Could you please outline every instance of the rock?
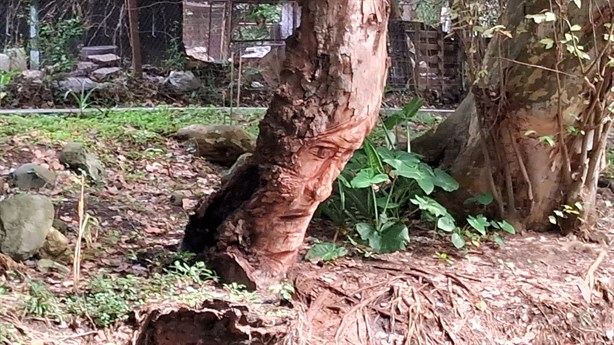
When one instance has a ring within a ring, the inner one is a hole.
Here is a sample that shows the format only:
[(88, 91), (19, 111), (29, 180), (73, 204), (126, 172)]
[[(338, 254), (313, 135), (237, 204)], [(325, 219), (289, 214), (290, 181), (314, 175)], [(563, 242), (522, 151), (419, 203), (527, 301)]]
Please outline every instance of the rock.
[(239, 157), (244, 154), (253, 152), (255, 148), (256, 138), (251, 134), (239, 126), (225, 125), (201, 125), (197, 124), (188, 126), (179, 130), (175, 135), (176, 139), (192, 142), (196, 147), (196, 154), (203, 157), (212, 162), (227, 165), (231, 165), (236, 162)]
[(186, 197), (184, 193), (182, 192), (173, 192), (170, 197), (170, 201), (173, 206), (177, 206), (179, 207), (183, 206), (183, 199)]
[(5, 50), (6, 55), (9, 57), (9, 70), (14, 71), (23, 71), (28, 69), (28, 62), (27, 64), (28, 59), (27, 54), (24, 48), (10, 48)]
[(21, 73), (21, 77), (26, 80), (37, 83), (42, 83), (43, 76), (43, 72), (39, 70), (26, 70)]
[(6, 72), (10, 71), (10, 67), (11, 65), (9, 56), (5, 54), (0, 54), (0, 71), (5, 72)]
[(63, 274), (67, 274), (71, 272), (70, 269), (65, 266), (50, 259), (41, 259), (37, 261), (37, 268), (40, 272), (47, 273), (52, 271), (56, 271)]
[(57, 261), (67, 261), (71, 258), (71, 253), (69, 245), (69, 240), (59, 231), (52, 227), (51, 228), (45, 239), (43, 246), (38, 250), (38, 254), (41, 258), (54, 260)]
[(91, 62), (95, 63), (101, 67), (114, 67), (119, 66), (121, 62), (121, 58), (118, 56), (114, 54), (110, 53), (107, 54), (93, 55), (88, 56), (87, 59)]
[(83, 171), (92, 181), (99, 181), (102, 179), (104, 171), (104, 166), (96, 156), (90, 152), (80, 143), (68, 143), (62, 150), (60, 154), (59, 161), (71, 170), (80, 175)]
[(24, 191), (43, 188), (47, 186), (53, 186), (55, 183), (56, 177), (55, 173), (44, 167), (34, 163), (28, 163), (22, 165), (8, 175), (8, 182), (11, 187), (16, 187)]
[(54, 206), (50, 199), (39, 195), (19, 194), (8, 198), (0, 202), (0, 252), (5, 254), (16, 260), (25, 260), (33, 256), (42, 247), (51, 228), (54, 217)]
[(55, 230), (56, 229), (65, 235), (68, 233), (69, 229), (68, 225), (63, 221), (59, 219), (55, 218), (57, 219), (54, 219), (52, 226)]
[(123, 70), (119, 67), (104, 67), (106, 68), (101, 68), (96, 70), (91, 73), (91, 75), (95, 80), (100, 82), (108, 79), (111, 77), (117, 76), (122, 73), (120, 72)]
[(167, 88), (174, 92), (179, 93), (184, 93), (196, 90), (202, 86), (201, 81), (190, 71), (172, 71), (169, 75), (164, 82)]
[(153, 75), (148, 73), (144, 73), (143, 75), (143, 79), (147, 81), (149, 81), (156, 84), (163, 84), (165, 80), (165, 78), (161, 76)]
[(97, 69), (98, 69), (98, 65), (92, 62), (88, 61), (80, 61), (77, 65), (75, 70), (71, 72), (70, 71), (70, 76), (73, 77), (86, 77), (92, 72)]
[(239, 168), (244, 165), (248, 162), (250, 157), (252, 157), (253, 153), (245, 153), (238, 157), (238, 158), (234, 164), (232, 166), (221, 178), (221, 182), (224, 183), (230, 179), (231, 177), (238, 169)]
[(79, 93), (83, 91), (89, 91), (97, 87), (98, 87), (98, 83), (97, 83), (90, 79), (85, 77), (70, 77), (66, 79), (58, 82), (58, 87), (63, 91), (70, 91)]
[(80, 58), (84, 60), (88, 58), (90, 56), (95, 55), (116, 54), (117, 52), (117, 46), (111, 45), (107, 45), (105, 46), (86, 46), (81, 48), (80, 53)]

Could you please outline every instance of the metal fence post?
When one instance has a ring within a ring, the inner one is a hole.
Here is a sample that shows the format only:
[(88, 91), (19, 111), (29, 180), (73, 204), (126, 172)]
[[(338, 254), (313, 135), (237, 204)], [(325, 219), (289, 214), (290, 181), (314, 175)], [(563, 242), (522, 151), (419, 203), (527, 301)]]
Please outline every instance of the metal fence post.
[(131, 46), (132, 58), (133, 76), (138, 79), (142, 78), (143, 74), (142, 68), (142, 64), (141, 47), (139, 33), (139, 20), (138, 15), (137, 0), (126, 0), (126, 5), (128, 14), (130, 43)]

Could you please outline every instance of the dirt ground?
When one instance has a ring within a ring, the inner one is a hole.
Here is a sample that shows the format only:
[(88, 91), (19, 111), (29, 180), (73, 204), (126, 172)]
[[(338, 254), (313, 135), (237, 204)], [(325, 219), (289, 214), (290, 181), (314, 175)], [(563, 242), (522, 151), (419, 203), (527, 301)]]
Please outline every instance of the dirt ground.
[[(221, 309), (243, 308), (259, 315), (260, 326), (237, 328), (256, 339), (253, 343), (318, 344), (565, 344), (614, 344), (614, 247), (610, 244), (614, 239), (614, 195), (605, 189), (599, 197), (599, 220), (596, 230), (609, 239), (602, 243), (584, 243), (555, 234), (527, 232), (505, 238), (507, 244), (501, 248), (487, 243), (461, 253), (430, 230), (417, 226), (410, 229), (411, 243), (406, 252), (366, 257), (356, 254), (325, 265), (300, 261), (289, 277), (296, 290), (293, 301), (288, 304), (267, 301), (246, 293)], [(78, 133), (106, 163), (108, 176), (103, 186), (87, 186), (85, 195), (86, 209), (98, 222), (84, 251), (81, 267), (83, 285), (104, 273), (117, 277), (134, 275), (153, 285), (163, 261), (156, 258), (172, 256), (181, 238), (188, 214), (200, 196), (210, 194), (217, 189), (224, 169), (192, 156), (182, 145), (162, 135), (145, 142), (129, 139), (140, 129), (127, 127), (122, 139), (115, 135), (104, 139), (96, 129)], [(0, 276), (0, 285), (6, 288), (0, 295), (0, 331), (5, 328), (5, 344), (118, 344), (139, 343), (164, 344), (172, 342), (145, 342), (137, 338), (152, 315), (175, 315), (185, 301), (169, 300), (186, 292), (181, 289), (143, 301), (123, 320), (113, 323), (107, 328), (94, 327), (88, 315), (68, 315), (62, 318), (26, 315), (21, 304), (32, 280), (39, 280), (60, 299), (70, 294), (74, 283), (71, 273), (38, 271), (33, 260), (8, 268), (19, 273), (19, 280), (7, 274)], [(32, 128), (26, 132), (0, 138), (0, 173), (28, 162), (45, 164), (58, 173), (58, 182), (53, 189), (40, 192), (54, 199), (58, 218), (68, 225), (71, 244), (75, 243), (79, 187), (73, 176), (59, 164), (57, 156), (65, 140), (41, 129)], [(325, 222), (316, 220), (306, 241), (305, 250), (317, 238), (331, 237), (335, 230)], [(198, 285), (211, 296), (223, 300), (232, 295), (232, 288), (209, 282)], [(207, 298), (202, 297), (197, 303), (184, 307), (182, 320), (193, 319)], [(179, 202), (171, 202), (170, 197), (180, 190), (184, 194)], [(198, 344), (223, 344), (213, 339)], [(166, 320), (167, 327), (183, 327)], [(226, 312), (217, 315), (218, 319), (231, 316)], [(239, 324), (241, 318), (235, 315), (233, 322)], [(270, 334), (265, 342), (262, 332)], [(0, 126), (9, 124), (0, 118)]]

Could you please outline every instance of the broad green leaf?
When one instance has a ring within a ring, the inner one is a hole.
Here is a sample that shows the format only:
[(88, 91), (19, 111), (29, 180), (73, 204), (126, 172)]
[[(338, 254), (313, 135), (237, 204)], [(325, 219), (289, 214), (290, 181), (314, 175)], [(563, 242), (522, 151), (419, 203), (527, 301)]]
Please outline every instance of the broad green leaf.
[(448, 232), (452, 232), (456, 227), (454, 219), (449, 215), (445, 215), (447, 216), (440, 217), (437, 222), (437, 227), (442, 230)]
[(468, 204), (477, 203), (486, 206), (492, 203), (494, 199), (494, 197), (489, 193), (482, 193), (475, 195), (472, 197), (467, 199), (464, 203), (464, 204)]
[(404, 117), (402, 112), (398, 112), (394, 114), (387, 117), (383, 120), (383, 122), (385, 129), (390, 130), (391, 130), (396, 126), (403, 123), (405, 121), (405, 117)]
[(554, 137), (552, 136), (542, 136), (538, 139), (542, 142), (546, 143), (551, 147), (555, 145)]
[(352, 179), (351, 184), (352, 188), (356, 188), (358, 189), (370, 187), (372, 185), (384, 182), (388, 180), (388, 175), (380, 173), (376, 174), (373, 169), (369, 168), (365, 168), (358, 172), (358, 174)]
[(486, 229), (489, 225), (489, 221), (483, 215), (479, 215), (475, 217), (473, 216), (468, 216), (467, 219), (468, 224), (477, 231), (483, 236), (487, 235), (486, 234)]
[(539, 43), (543, 44), (545, 47), (545, 49), (550, 49), (552, 48), (554, 44), (554, 40), (553, 40), (549, 38), (544, 38), (540, 40)]
[(459, 234), (455, 232), (455, 233), (452, 234), (451, 239), (452, 243), (457, 249), (461, 249), (465, 247), (466, 243), (464, 237)]
[(410, 199), (410, 202), (418, 206), (422, 210), (426, 211), (432, 215), (436, 217), (440, 217), (448, 214), (447, 209), (443, 206), (433, 199), (428, 197), (422, 197), (417, 195), (413, 197), (415, 198)]
[(548, 218), (550, 223), (554, 224), (555, 226), (557, 223), (557, 221), (555, 217), (553, 216), (549, 216)]
[(544, 13), (545, 17), (545, 21), (547, 22), (551, 22), (556, 20), (556, 14), (552, 12), (546, 12)]
[(581, 8), (581, 0), (573, 0), (574, 4), (579, 8)]
[(403, 223), (397, 222), (387, 224), (379, 231), (377, 239), (373, 238), (372, 237), (373, 245), (370, 240), (370, 245), (377, 253), (389, 253), (405, 249), (406, 245), (410, 242), (408, 227)]
[(425, 194), (429, 195), (433, 192), (434, 188), (433, 178), (423, 178), (421, 179), (416, 179), (416, 181), (421, 189), (423, 190)]
[(335, 260), (340, 257), (347, 255), (348, 252), (346, 248), (338, 246), (334, 243), (328, 242), (323, 242), (314, 245), (305, 255), (305, 260), (319, 259), (326, 262)]
[(580, 31), (582, 29), (580, 25), (576, 24), (571, 26), (570, 31), (575, 32)]
[(356, 224), (356, 229), (363, 241), (367, 242), (370, 247), (376, 252), (381, 253), (387, 253), (397, 251), (405, 248), (405, 247), (409, 241), (409, 235), (408, 230), (405, 224), (398, 222), (385, 224), (380, 231), (379, 231), (369, 224), (365, 223), (360, 223)]
[(406, 119), (409, 119), (415, 116), (418, 112), (420, 108), (424, 105), (424, 101), (420, 98), (414, 98), (409, 102), (407, 103), (403, 106), (402, 111)]
[(376, 202), (378, 207), (384, 209), (394, 209), (399, 207), (400, 206), (398, 203), (390, 202), (389, 201), (387, 196), (385, 196), (377, 198)]
[(363, 147), (367, 156), (368, 160), (369, 167), (371, 168), (378, 173), (384, 173), (383, 165), (379, 155), (374, 147), (369, 140), (365, 140)]
[(357, 223), (355, 226), (358, 233), (363, 241), (369, 241), (369, 240), (377, 230), (371, 225), (367, 223)]
[(502, 230), (511, 234), (515, 234), (516, 233), (515, 228), (511, 224), (504, 220), (503, 221), (499, 221), (498, 224), (501, 228)]
[(501, 247), (504, 246), (505, 243), (504, 240), (500, 234), (496, 233), (493, 234), (493, 238), (495, 242), (495, 243)]
[(351, 184), (350, 183), (347, 179), (343, 174), (339, 174), (338, 179), (344, 187), (351, 188)]
[(434, 175), (433, 181), (434, 185), (440, 187), (445, 191), (450, 192), (457, 190), (459, 186), (458, 182), (450, 175), (446, 172), (438, 168), (434, 169)]

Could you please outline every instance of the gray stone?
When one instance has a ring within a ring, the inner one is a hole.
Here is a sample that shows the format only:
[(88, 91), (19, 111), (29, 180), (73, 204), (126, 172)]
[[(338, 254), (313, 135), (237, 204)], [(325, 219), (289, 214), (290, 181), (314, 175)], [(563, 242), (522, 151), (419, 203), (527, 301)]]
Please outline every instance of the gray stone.
[(186, 197), (185, 193), (178, 191), (174, 192), (173, 192), (170, 197), (170, 201), (173, 206), (179, 206), (179, 207), (183, 205), (183, 201)]
[(80, 53), (80, 58), (83, 59), (88, 59), (86, 58), (93, 55), (116, 54), (117, 52), (117, 46), (112, 45), (108, 45), (106, 46), (85, 46), (81, 48)]
[(0, 71), (5, 72), (6, 72), (10, 71), (11, 61), (10, 63), (10, 58), (8, 55), (4, 54), (0, 54)]
[(256, 142), (256, 137), (239, 126), (225, 125), (201, 125), (197, 124), (188, 126), (179, 130), (175, 135), (177, 139), (190, 142), (195, 145), (196, 154), (203, 157), (212, 162), (227, 165), (231, 165), (235, 163), (240, 156), (246, 153), (250, 153), (254, 151)]
[(8, 182), (11, 187), (16, 187), (24, 191), (43, 188), (46, 187), (51, 187), (55, 184), (56, 174), (48, 169), (35, 163), (28, 163), (22, 165), (8, 175)]
[(99, 159), (80, 143), (68, 143), (62, 150), (60, 154), (59, 161), (77, 174), (85, 173), (88, 177), (94, 181), (99, 181), (102, 179), (104, 172), (104, 166)]
[(68, 238), (59, 231), (52, 227), (47, 235), (43, 245), (38, 251), (38, 255), (42, 258), (49, 259), (57, 261), (66, 261), (70, 259), (71, 254), (70, 249), (69, 242)]
[(97, 87), (98, 83), (88, 78), (84, 77), (70, 77), (66, 79), (58, 82), (58, 87), (63, 91), (70, 91), (74, 92), (79, 93), (83, 91), (89, 91)]
[(249, 162), (249, 160), (252, 156), (254, 154), (250, 153), (245, 153), (238, 157), (238, 158), (234, 164), (231, 167), (221, 178), (221, 182), (224, 183), (229, 180), (236, 171), (242, 166)]
[(28, 59), (27, 54), (24, 48), (10, 48), (5, 50), (6, 55), (8, 55), (10, 60), (9, 70), (14, 71), (23, 71), (28, 69), (28, 62), (27, 64)]
[(103, 81), (108, 80), (109, 78), (117, 76), (121, 74), (122, 69), (119, 67), (104, 67), (106, 68), (101, 68), (96, 70), (91, 73), (91, 77), (100, 82)]
[(119, 66), (121, 62), (121, 58), (114, 54), (112, 54), (108, 53), (110, 54), (92, 55), (91, 55), (87, 57), (89, 61), (94, 63), (100, 66), (101, 67), (114, 67)]
[(21, 77), (27, 80), (32, 82), (41, 83), (44, 75), (42, 71), (38, 70), (26, 70), (21, 73)]
[(5, 254), (16, 260), (25, 260), (33, 256), (42, 247), (51, 228), (54, 216), (54, 206), (50, 199), (39, 195), (19, 194), (8, 198), (0, 202), (0, 252)]
[(92, 62), (88, 61), (82, 61), (78, 62), (75, 70), (68, 74), (72, 77), (86, 77), (92, 72), (97, 69), (98, 69), (98, 65)]
[(149, 81), (156, 84), (163, 84), (165, 80), (165, 78), (161, 76), (158, 76), (147, 73), (144, 73), (143, 75), (143, 79), (147, 81)]
[(40, 272), (45, 273), (56, 271), (63, 274), (67, 274), (70, 273), (70, 269), (64, 265), (54, 261), (50, 259), (41, 259), (37, 261), (37, 268)]
[(164, 82), (164, 85), (170, 90), (177, 93), (185, 93), (199, 89), (202, 85), (201, 81), (190, 71), (172, 71), (169, 75)]

